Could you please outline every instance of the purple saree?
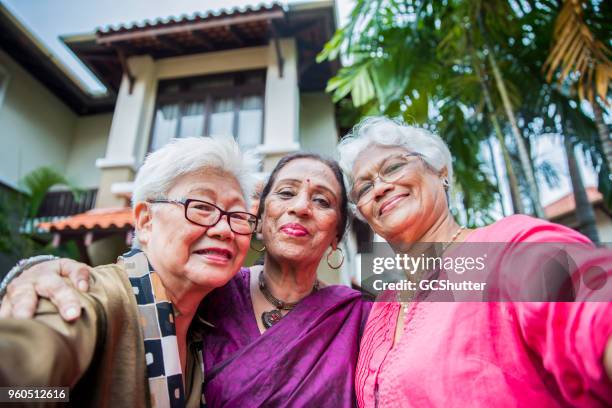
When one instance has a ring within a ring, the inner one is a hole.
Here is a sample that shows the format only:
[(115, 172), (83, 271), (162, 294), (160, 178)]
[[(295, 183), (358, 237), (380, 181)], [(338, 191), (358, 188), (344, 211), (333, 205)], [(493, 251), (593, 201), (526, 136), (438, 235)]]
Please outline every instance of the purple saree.
[(371, 306), (362, 300), (360, 293), (347, 287), (335, 285), (323, 288), (303, 300), (275, 326), (260, 334), (253, 310), (249, 288), (250, 271), (244, 267), (227, 285), (212, 292), (205, 298), (199, 313), (200, 317), (216, 327), (205, 326), (203, 334), (203, 358), (205, 369), (204, 392), (208, 407), (355, 407), (354, 375), (359, 349), (360, 337)]

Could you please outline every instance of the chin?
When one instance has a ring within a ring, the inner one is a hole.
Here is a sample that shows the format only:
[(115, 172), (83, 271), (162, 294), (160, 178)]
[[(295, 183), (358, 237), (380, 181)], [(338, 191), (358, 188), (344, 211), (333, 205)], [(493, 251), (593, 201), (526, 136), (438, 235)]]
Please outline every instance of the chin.
[(224, 265), (211, 264), (207, 262), (198, 262), (191, 270), (190, 276), (193, 283), (203, 286), (212, 287), (219, 287), (223, 286), (233, 278), (239, 268), (234, 262)]
[(312, 256), (312, 252), (311, 248), (307, 248), (302, 246), (296, 247), (291, 246), (283, 248), (272, 255), (273, 258), (279, 260), (283, 260), (287, 262), (300, 262), (309, 257)]
[(411, 228), (414, 228), (418, 223), (419, 218), (415, 216), (413, 212), (405, 208), (397, 208), (379, 218), (377, 223), (380, 230), (379, 235), (386, 239), (386, 237), (393, 237), (404, 233)]
[(196, 284), (202, 286), (216, 288), (221, 287), (228, 283), (234, 276), (235, 274), (233, 270), (231, 272), (224, 270), (220, 271), (209, 268), (205, 268), (202, 272), (198, 273), (194, 279), (190, 279)]

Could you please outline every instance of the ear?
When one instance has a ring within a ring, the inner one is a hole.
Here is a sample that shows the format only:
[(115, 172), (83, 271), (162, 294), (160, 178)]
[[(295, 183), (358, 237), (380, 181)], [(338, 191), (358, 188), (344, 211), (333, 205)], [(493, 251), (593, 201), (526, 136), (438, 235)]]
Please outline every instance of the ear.
[(139, 242), (142, 244), (147, 244), (150, 239), (152, 228), (152, 209), (149, 203), (142, 201), (136, 203), (133, 211), (135, 222), (135, 228)]
[(333, 251), (337, 250), (339, 241), (337, 235), (333, 240), (331, 244), (332, 249)]
[(448, 170), (446, 166), (445, 166), (440, 170), (439, 175), (442, 178), (444, 178), (448, 176)]

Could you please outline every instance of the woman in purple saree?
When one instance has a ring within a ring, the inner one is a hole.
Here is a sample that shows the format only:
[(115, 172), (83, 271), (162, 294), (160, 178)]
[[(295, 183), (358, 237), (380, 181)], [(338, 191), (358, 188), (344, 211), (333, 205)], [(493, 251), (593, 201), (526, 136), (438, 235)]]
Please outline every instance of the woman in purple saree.
[[(344, 286), (325, 286), (316, 279), (316, 269), (329, 247), (335, 251), (346, 226), (346, 195), (340, 171), (336, 164), (313, 155), (297, 154), (283, 158), (275, 168), (262, 192), (259, 211), (262, 221), (263, 242), (266, 248), (264, 264), (242, 269), (232, 281), (211, 293), (201, 305), (199, 316), (205, 323), (202, 332), (205, 373), (205, 395), (208, 407), (349, 407), (355, 405), (354, 376), (362, 329), (371, 305), (362, 301), (361, 293)], [(265, 316), (276, 312), (281, 315), (268, 326)]]
[(301, 301), (285, 319), (261, 334), (257, 326), (249, 292), (250, 269), (242, 269), (237, 278), (208, 297), (205, 302), (206, 320), (216, 326), (206, 328), (203, 344), (203, 358), (206, 369), (205, 394), (208, 406), (247, 407), (255, 406), (292, 407), (312, 406), (317, 407), (339, 407), (352, 406), (354, 398), (354, 374), (363, 320), (367, 315), (367, 308), (361, 304), (361, 294), (346, 287), (338, 286), (325, 287)]

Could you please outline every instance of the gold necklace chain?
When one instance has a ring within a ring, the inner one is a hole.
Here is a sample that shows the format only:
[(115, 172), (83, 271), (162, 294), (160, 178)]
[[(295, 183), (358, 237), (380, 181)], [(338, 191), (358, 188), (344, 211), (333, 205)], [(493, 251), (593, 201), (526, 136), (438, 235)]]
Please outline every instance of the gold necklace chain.
[(453, 235), (449, 241), (443, 244), (442, 249), (442, 253), (444, 253), (447, 248), (454, 242), (455, 242), (463, 230), (465, 230), (465, 226), (460, 226), (457, 230)]
[[(459, 236), (466, 228), (465, 226), (460, 226), (455, 233), (454, 233), (449, 241), (443, 244), (441, 254), (442, 255), (451, 244), (454, 243)], [(397, 295), (397, 301), (401, 303), (404, 314), (406, 314), (407, 313), (409, 308), (410, 302), (402, 302), (400, 296), (399, 292)]]

